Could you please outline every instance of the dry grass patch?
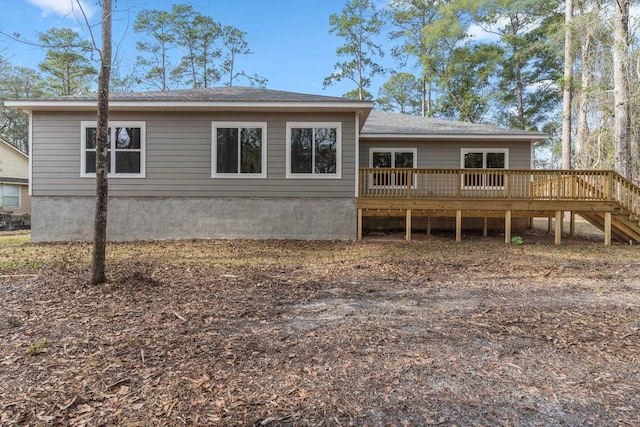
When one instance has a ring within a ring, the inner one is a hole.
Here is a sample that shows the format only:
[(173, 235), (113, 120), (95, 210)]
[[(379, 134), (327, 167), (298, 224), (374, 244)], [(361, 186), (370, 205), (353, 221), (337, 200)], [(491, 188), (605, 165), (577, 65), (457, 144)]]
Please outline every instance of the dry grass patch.
[(633, 425), (640, 417), (640, 263), (636, 246), (590, 244), (555, 246), (537, 244), (510, 246), (491, 240), (456, 243), (449, 240), (361, 242), (217, 241), (147, 242), (112, 244), (108, 247), (109, 284), (86, 287), (90, 248), (88, 244), (30, 245), (22, 235), (0, 237), (0, 425), (445, 425)]

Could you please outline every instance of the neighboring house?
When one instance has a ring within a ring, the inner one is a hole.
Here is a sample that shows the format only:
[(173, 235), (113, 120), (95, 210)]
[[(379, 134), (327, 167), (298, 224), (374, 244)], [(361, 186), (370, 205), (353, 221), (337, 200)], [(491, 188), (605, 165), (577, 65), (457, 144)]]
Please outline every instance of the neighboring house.
[(18, 214), (30, 213), (31, 207), (31, 198), (29, 195), (29, 156), (0, 138), (0, 209)]
[[(555, 191), (550, 180), (559, 177), (558, 173), (540, 178), (532, 172), (533, 143), (547, 138), (544, 134), (373, 111), (373, 102), (252, 88), (229, 87), (110, 95), (110, 118), (108, 238), (112, 240), (206, 238), (359, 239), (364, 217), (389, 216), (406, 217), (409, 238), (412, 217), (455, 217), (458, 238), (463, 216), (485, 218), (501, 218), (510, 233), (512, 217), (552, 216), (572, 205), (547, 203), (539, 209), (530, 198), (539, 199), (544, 191)], [(96, 133), (96, 99), (91, 95), (6, 101), (5, 105), (28, 112), (31, 119), (32, 196), (33, 200), (32, 241), (91, 239), (95, 204)]]

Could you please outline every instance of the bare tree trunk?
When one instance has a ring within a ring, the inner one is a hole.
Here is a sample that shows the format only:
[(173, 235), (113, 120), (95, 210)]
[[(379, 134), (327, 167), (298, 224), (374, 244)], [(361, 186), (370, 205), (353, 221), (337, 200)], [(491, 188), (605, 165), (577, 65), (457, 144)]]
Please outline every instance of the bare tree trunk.
[(427, 89), (426, 86), (426, 79), (423, 72), (423, 75), (421, 79), (421, 116), (424, 117), (426, 116), (426, 93)]
[[(526, 129), (526, 121), (524, 107), (524, 93), (525, 89), (522, 77), (522, 70), (523, 66), (518, 58), (519, 56), (519, 50), (518, 45), (514, 42), (511, 47), (512, 49), (512, 57), (514, 72), (514, 76), (516, 89), (517, 109), (518, 127), (521, 129)], [(515, 13), (510, 15), (511, 31), (511, 35), (517, 36), (520, 26), (520, 22), (518, 17)]]
[(432, 81), (428, 80), (427, 91), (427, 103), (426, 116), (431, 118), (432, 114)]
[(592, 168), (592, 162), (587, 163), (587, 155), (589, 134), (588, 113), (588, 108), (589, 92), (591, 84), (590, 60), (590, 54), (589, 50), (591, 45), (591, 37), (588, 35), (583, 35), (583, 40), (581, 44), (581, 60), (582, 64), (581, 75), (581, 89), (579, 95), (577, 121), (576, 143), (580, 148), (579, 152), (578, 168)]
[(587, 160), (590, 154), (586, 151), (592, 147), (588, 147), (589, 139), (589, 125), (587, 116), (589, 112), (589, 92), (591, 89), (591, 64), (590, 60), (591, 38), (591, 34), (583, 34), (580, 46), (580, 60), (582, 63), (580, 91), (578, 106), (578, 120), (576, 132), (576, 144), (579, 148), (577, 151), (576, 168), (581, 169), (588, 169), (592, 167), (592, 162)]
[(108, 106), (110, 73), (112, 54), (111, 42), (112, 12), (111, 0), (102, 0), (102, 38), (101, 67), (98, 81), (97, 110), (96, 187), (96, 206), (94, 222), (94, 234), (91, 284), (100, 284), (106, 281), (105, 271), (107, 215), (108, 191), (108, 182), (107, 159), (108, 149), (107, 145), (108, 137)]
[(572, 110), (573, 68), (573, 0), (566, 0), (564, 50), (564, 71), (563, 94), (562, 136), (562, 169), (568, 170), (571, 169), (571, 135), (572, 119), (571, 114)]
[(628, 24), (630, 0), (614, 0), (616, 10), (614, 20), (614, 65), (615, 143), (616, 150), (615, 157), (615, 170), (627, 179), (631, 179), (632, 164), (631, 151), (630, 102), (628, 67), (629, 62), (628, 49), (629, 43), (628, 36)]

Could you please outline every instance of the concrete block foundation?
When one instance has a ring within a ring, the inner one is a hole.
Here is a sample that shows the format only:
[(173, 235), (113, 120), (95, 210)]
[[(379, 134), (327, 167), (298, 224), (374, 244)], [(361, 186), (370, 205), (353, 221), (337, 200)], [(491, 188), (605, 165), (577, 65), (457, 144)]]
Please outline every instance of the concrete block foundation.
[[(356, 198), (245, 198), (113, 197), (109, 199), (107, 236), (109, 241), (201, 239), (231, 239), (235, 238), (258, 239), (343, 240), (353, 240), (357, 239)], [(95, 197), (70, 197), (32, 196), (32, 242), (74, 241), (90, 241), (93, 237), (93, 223), (95, 208)]]

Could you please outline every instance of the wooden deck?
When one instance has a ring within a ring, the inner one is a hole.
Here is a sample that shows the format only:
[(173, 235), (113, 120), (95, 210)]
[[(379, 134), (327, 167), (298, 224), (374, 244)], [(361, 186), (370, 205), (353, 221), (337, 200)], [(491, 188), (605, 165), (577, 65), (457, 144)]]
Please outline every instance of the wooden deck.
[[(484, 217), (484, 231), (486, 235), (487, 218), (505, 218), (505, 242), (509, 243), (511, 239), (511, 222), (513, 217), (536, 217), (554, 218), (559, 225), (564, 212), (570, 212), (572, 220), (576, 213), (604, 231), (604, 244), (610, 244), (612, 239), (625, 242), (633, 241), (640, 242), (640, 188), (613, 171), (472, 169), (399, 169), (365, 168), (359, 170), (358, 183), (358, 239), (362, 237), (363, 216), (385, 216), (406, 217), (406, 238), (410, 241), (412, 218), (418, 217), (430, 218), (439, 217), (456, 217), (456, 240), (461, 240), (462, 217)], [(555, 231), (555, 243), (560, 244), (562, 233), (561, 224)]]

